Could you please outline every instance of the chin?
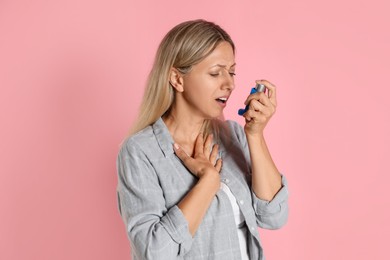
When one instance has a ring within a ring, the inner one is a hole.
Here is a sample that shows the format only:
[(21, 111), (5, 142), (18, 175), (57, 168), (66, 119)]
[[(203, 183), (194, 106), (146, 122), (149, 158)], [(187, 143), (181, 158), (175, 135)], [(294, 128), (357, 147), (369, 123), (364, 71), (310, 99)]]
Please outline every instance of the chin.
[(221, 111), (220, 113), (216, 113), (211, 115), (206, 116), (205, 119), (224, 119), (224, 115)]

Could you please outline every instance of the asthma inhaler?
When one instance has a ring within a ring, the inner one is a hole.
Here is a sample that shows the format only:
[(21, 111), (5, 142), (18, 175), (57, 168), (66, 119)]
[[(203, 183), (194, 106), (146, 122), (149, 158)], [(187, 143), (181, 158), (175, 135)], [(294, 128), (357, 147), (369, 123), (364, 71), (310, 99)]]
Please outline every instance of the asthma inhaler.
[[(258, 83), (257, 82), (256, 87), (255, 87), (251, 89), (250, 94), (253, 94), (257, 92), (264, 92), (265, 94), (266, 89), (265, 85), (260, 83)], [(249, 108), (249, 105), (246, 105), (245, 109), (240, 109), (238, 110), (238, 114), (242, 116)]]

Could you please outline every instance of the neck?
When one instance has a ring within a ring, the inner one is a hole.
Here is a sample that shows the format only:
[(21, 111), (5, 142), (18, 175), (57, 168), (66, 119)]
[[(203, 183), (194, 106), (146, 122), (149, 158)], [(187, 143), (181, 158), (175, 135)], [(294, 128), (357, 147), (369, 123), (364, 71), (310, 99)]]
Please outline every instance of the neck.
[(204, 122), (204, 118), (195, 118), (191, 116), (179, 114), (173, 107), (168, 114), (163, 116), (163, 120), (167, 127), (171, 135), (175, 142), (176, 142), (180, 145), (193, 145), (202, 128)]

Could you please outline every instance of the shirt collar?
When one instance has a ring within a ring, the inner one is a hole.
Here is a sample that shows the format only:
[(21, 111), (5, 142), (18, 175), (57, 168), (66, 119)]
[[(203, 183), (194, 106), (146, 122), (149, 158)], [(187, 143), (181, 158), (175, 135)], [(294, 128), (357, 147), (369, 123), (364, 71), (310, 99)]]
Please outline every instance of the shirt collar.
[(167, 127), (161, 117), (152, 125), (152, 127), (153, 131), (159, 145), (164, 154), (165, 157), (168, 157), (174, 153), (173, 146), (174, 142), (172, 137)]

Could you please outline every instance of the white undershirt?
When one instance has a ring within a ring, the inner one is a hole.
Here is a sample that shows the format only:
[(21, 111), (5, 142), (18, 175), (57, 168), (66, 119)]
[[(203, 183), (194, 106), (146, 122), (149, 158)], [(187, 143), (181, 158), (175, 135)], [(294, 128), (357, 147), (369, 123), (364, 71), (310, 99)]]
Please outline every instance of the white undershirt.
[(246, 225), (244, 221), (245, 220), (243, 215), (237, 203), (237, 201), (230, 189), (226, 184), (221, 182), (221, 189), (225, 192), (229, 199), (232, 206), (236, 225), (238, 234), (240, 248), (241, 254), (241, 259), (244, 260), (249, 260), (249, 257), (247, 249), (247, 229)]

